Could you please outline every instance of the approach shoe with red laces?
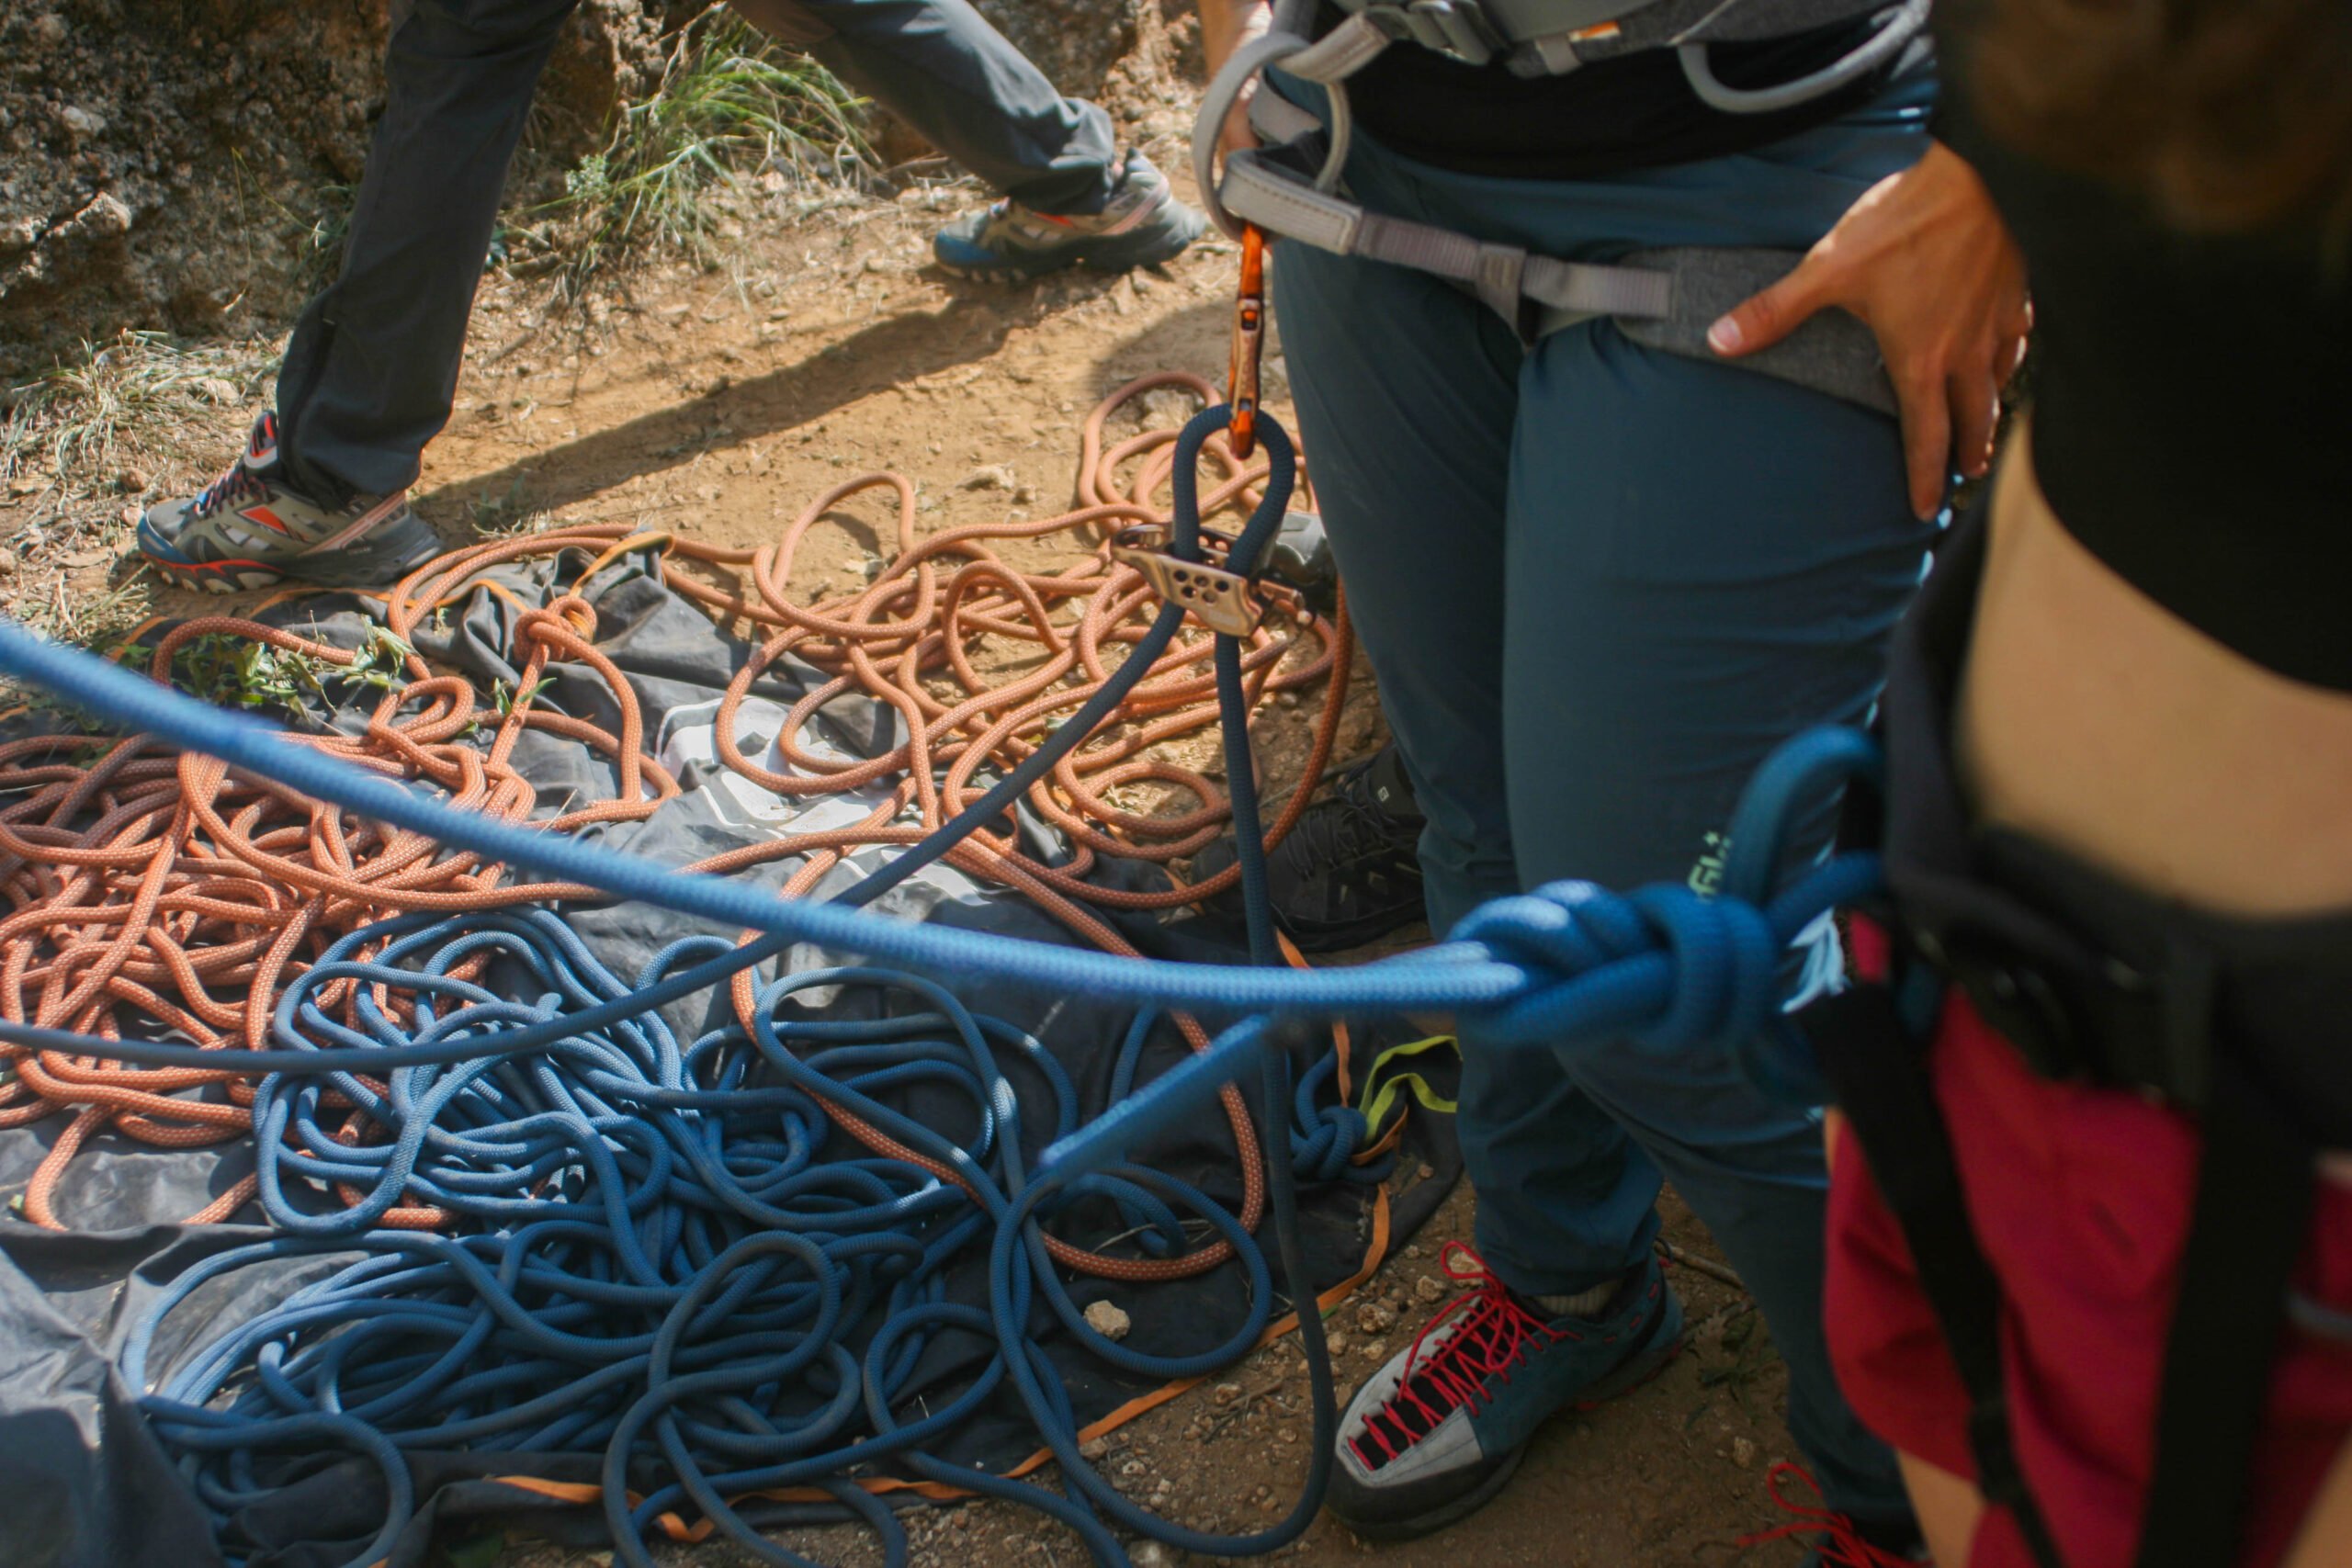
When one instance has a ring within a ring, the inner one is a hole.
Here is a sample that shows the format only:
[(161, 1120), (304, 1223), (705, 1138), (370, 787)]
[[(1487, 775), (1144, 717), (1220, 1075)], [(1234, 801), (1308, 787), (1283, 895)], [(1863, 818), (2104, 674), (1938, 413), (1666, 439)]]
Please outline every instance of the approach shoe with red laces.
[(1206, 218), (1174, 196), (1164, 175), (1140, 152), (1127, 152), (1105, 205), (1095, 214), (1050, 215), (1008, 198), (946, 226), (933, 238), (934, 259), (953, 275), (985, 281), (1020, 281), (1076, 265), (1102, 273), (1120, 273), (1172, 260), (1205, 231)]
[(407, 503), (404, 491), (388, 496), (356, 495), (340, 506), (325, 506), (290, 489), (284, 480), (275, 414), (264, 413), (254, 423), (244, 452), (227, 472), (192, 497), (161, 503), (147, 512), (137, 527), (137, 544), (144, 558), (175, 585), (220, 593), (265, 588), (289, 577), (325, 586), (385, 587), (442, 551), (440, 540)]
[(1481, 1507), (1509, 1482), (1536, 1428), (1562, 1410), (1587, 1407), (1642, 1383), (1659, 1371), (1679, 1348), (1683, 1313), (1654, 1258), (1625, 1281), (1599, 1318), (1545, 1317), (1542, 1307), (1508, 1288), (1467, 1247), (1452, 1242), (1441, 1255), (1448, 1276), (1473, 1288), (1444, 1308), (1405, 1351), (1390, 1360), (1356, 1393), (1341, 1418), (1327, 1508), (1359, 1537), (1376, 1540), (1411, 1538), (1444, 1528)]
[[(1776, 1505), (1795, 1517), (1791, 1522), (1740, 1537), (1735, 1544), (1743, 1552), (1774, 1540), (1812, 1538), (1814, 1541), (1802, 1568), (1921, 1568), (1934, 1562), (1922, 1541), (1915, 1515), (1906, 1510), (1883, 1517), (1866, 1517), (1841, 1513), (1826, 1506), (1818, 1483), (1803, 1466), (1784, 1461), (1775, 1463), (1768, 1473), (1768, 1489)], [(1813, 1495), (1810, 1503), (1792, 1495), (1785, 1486), (1793, 1481)]]

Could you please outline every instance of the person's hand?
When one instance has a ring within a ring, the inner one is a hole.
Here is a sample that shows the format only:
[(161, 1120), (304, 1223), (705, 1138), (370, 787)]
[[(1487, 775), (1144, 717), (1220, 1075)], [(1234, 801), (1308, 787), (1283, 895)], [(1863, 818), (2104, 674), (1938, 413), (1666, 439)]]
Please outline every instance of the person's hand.
[(2001, 389), (2021, 361), (2031, 319), (2023, 260), (1977, 174), (1962, 157), (1937, 142), (1916, 166), (1878, 183), (1859, 200), (1792, 274), (1713, 324), (1708, 342), (1719, 355), (1733, 358), (1775, 344), (1824, 307), (1844, 307), (1872, 329), (1899, 399), (1911, 502), (1922, 519), (1937, 513), (1953, 467), (1974, 478), (1990, 467)]
[[(1211, 77), (1239, 47), (1269, 31), (1272, 12), (1270, 0), (1199, 0), (1205, 62)], [(1261, 83), (1253, 80), (1237, 97), (1221, 130), (1219, 147), (1221, 155), (1258, 146), (1258, 139), (1249, 121), (1249, 107)]]

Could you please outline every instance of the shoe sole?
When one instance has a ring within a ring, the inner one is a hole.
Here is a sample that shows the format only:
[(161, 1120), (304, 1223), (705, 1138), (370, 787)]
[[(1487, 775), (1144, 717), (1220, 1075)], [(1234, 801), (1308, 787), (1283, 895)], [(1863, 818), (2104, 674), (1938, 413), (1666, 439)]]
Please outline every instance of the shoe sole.
[[(1510, 1450), (1498, 1469), (1470, 1490), (1424, 1513), (1399, 1519), (1357, 1521), (1333, 1512), (1333, 1517), (1357, 1537), (1369, 1542), (1390, 1543), (1420, 1538), (1442, 1530), (1483, 1507), (1505, 1487), (1522, 1461), (1532, 1440)], [(1635, 1354), (1618, 1369), (1591, 1385), (1579, 1398), (1562, 1408), (1562, 1413), (1583, 1413), (1634, 1391), (1657, 1377), (1678, 1357), (1686, 1338), (1680, 1326), (1666, 1343)]]

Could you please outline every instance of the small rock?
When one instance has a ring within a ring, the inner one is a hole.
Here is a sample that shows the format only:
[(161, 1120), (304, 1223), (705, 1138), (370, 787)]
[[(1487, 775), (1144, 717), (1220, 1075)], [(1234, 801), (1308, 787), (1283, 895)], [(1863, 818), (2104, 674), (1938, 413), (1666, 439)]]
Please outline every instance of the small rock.
[(1435, 1278), (1424, 1275), (1417, 1279), (1414, 1285), (1414, 1292), (1417, 1299), (1422, 1303), (1434, 1303), (1442, 1300), (1446, 1293), (1444, 1286)]
[(1758, 1456), (1757, 1445), (1750, 1438), (1744, 1437), (1735, 1437), (1731, 1445), (1731, 1458), (1737, 1467), (1744, 1470), (1752, 1469)]
[(1124, 1339), (1131, 1329), (1131, 1319), (1126, 1312), (1108, 1301), (1098, 1301), (1085, 1308), (1084, 1318), (1090, 1327), (1108, 1339), (1114, 1341)]
[(1220, 1407), (1229, 1405), (1240, 1398), (1242, 1392), (1238, 1384), (1227, 1382), (1216, 1385), (1212, 1396), (1213, 1404)]
[(100, 192), (69, 221), (69, 228), (80, 234), (99, 239), (117, 237), (128, 232), (132, 225), (133, 215), (128, 206), (110, 192)]
[(197, 381), (197, 388), (205, 397), (216, 404), (230, 405), (240, 400), (237, 388), (225, 378), (218, 377), (205, 377)]
[(35, 43), (44, 47), (53, 47), (65, 41), (69, 32), (69, 26), (63, 18), (52, 12), (43, 14), (33, 20), (30, 29)]
[(1335, 1356), (1344, 1354), (1349, 1346), (1348, 1337), (1343, 1333), (1335, 1331), (1328, 1335), (1327, 1345), (1330, 1353)]
[(1131, 1554), (1131, 1560), (1137, 1568), (1172, 1568), (1173, 1560), (1166, 1548), (1159, 1542), (1145, 1542), (1135, 1548)]
[(1361, 1304), (1355, 1312), (1355, 1323), (1359, 1331), (1367, 1335), (1384, 1335), (1396, 1325), (1394, 1314), (1383, 1303), (1374, 1302)]
[(119, 477), (119, 483), (126, 493), (143, 494), (153, 483), (153, 479), (145, 470), (136, 468), (130, 468), (123, 470)]
[(16, 552), (11, 549), (0, 548), (0, 576), (13, 575), (18, 569), (19, 560)]
[(39, 241), (46, 227), (40, 220), (29, 216), (20, 216), (0, 221), (0, 256), (12, 255), (28, 249)]
[(1418, 1168), (1417, 1179), (1423, 1181), (1433, 1179), (1436, 1173), (1435, 1168), (1431, 1164), (1424, 1163)]
[(1020, 505), (1029, 505), (1035, 502), (1037, 494), (1035, 487), (1025, 484), (1015, 487), (1012, 498), (1014, 503)]
[(1090, 1462), (1099, 1462), (1105, 1458), (1110, 1450), (1110, 1445), (1107, 1438), (1099, 1436), (1084, 1440), (1080, 1446), (1080, 1455)]
[(106, 121), (98, 115), (76, 106), (68, 105), (58, 110), (58, 119), (76, 138), (96, 136), (104, 131)]
[(996, 490), (1013, 491), (1018, 488), (1016, 479), (1012, 470), (1004, 465), (988, 465), (978, 468), (959, 481), (957, 488), (967, 491), (980, 491)]
[(1119, 1467), (1119, 1472), (1124, 1478), (1138, 1478), (1148, 1472), (1148, 1466), (1140, 1459), (1129, 1459)]

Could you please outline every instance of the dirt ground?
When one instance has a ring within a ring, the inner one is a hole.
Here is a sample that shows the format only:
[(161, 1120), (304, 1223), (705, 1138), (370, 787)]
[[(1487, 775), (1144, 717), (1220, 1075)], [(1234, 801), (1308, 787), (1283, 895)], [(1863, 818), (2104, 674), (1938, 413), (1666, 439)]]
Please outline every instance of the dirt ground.
[[(772, 538), (811, 497), (871, 468), (899, 468), (920, 485), (922, 528), (1052, 512), (1067, 504), (1083, 415), (1104, 393), (1149, 370), (1223, 375), (1233, 248), (1207, 243), (1166, 270), (1116, 280), (1072, 276), (1018, 289), (958, 283), (928, 268), (929, 230), (977, 196), (970, 186), (911, 188), (897, 202), (851, 202), (786, 230), (752, 234), (734, 266), (713, 273), (683, 267), (643, 278), (631, 299), (561, 326), (538, 323), (529, 284), (488, 280), (454, 421), (428, 455), (417, 504), (454, 544), (479, 529), (615, 520), (739, 545)], [(1687, 1352), (1645, 1389), (1547, 1427), (1506, 1494), (1462, 1527), (1421, 1543), (1374, 1550), (1324, 1519), (1285, 1554), (1301, 1564), (1610, 1568), (1795, 1562), (1795, 1545), (1736, 1546), (1740, 1535), (1784, 1522), (1766, 1492), (1769, 1466), (1792, 1452), (1782, 1422), (1784, 1375), (1744, 1293), (1692, 1268), (1673, 1270), (1694, 1325)], [(1163, 1515), (1198, 1527), (1261, 1528), (1286, 1508), (1307, 1467), (1304, 1362), (1281, 1344), (1128, 1426), (1103, 1444), (1104, 1471)], [(225, 463), (266, 381), (229, 379), (211, 420), (102, 475), (28, 472), (0, 496), (0, 600), (28, 617), (51, 619), (146, 594), (121, 555), (136, 507)], [(1361, 1381), (1436, 1310), (1439, 1244), (1468, 1234), (1470, 1199), (1457, 1191), (1431, 1226), (1335, 1315), (1343, 1386)], [(1084, 1560), (1076, 1541), (1029, 1516), (991, 1505), (928, 1511), (913, 1522), (918, 1563), (1060, 1568)], [(454, 1542), (468, 1568), (583, 1568), (610, 1559), (523, 1540)], [(811, 595), (864, 581), (873, 536), (828, 529), (809, 557)], [(818, 1560), (857, 1565), (881, 1561), (869, 1540), (845, 1530), (803, 1533), (791, 1544)], [(1377, 710), (1360, 695), (1340, 742), (1343, 759), (1375, 743)], [(729, 1548), (665, 1549), (664, 1562), (709, 1568), (751, 1562)], [(1716, 1257), (1702, 1229), (1677, 1207), (1667, 1235), (1703, 1259)], [(1277, 785), (1288, 784), (1287, 741), (1265, 763)], [(1286, 413), (1278, 348), (1269, 365), (1278, 408)], [(1169, 167), (1183, 162), (1172, 139), (1151, 147)], [(1152, 1548), (1138, 1562), (1174, 1562)]]

